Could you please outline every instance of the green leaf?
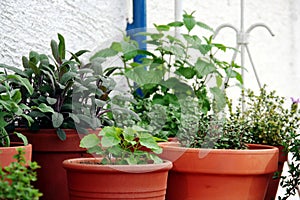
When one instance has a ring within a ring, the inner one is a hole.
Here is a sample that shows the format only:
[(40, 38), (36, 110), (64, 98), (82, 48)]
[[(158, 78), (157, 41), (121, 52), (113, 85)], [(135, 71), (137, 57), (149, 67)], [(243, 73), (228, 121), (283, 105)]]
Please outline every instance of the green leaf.
[(80, 120), (78, 116), (72, 113), (69, 113), (69, 117), (71, 117), (75, 123), (80, 123)]
[(171, 23), (169, 23), (168, 26), (176, 27), (180, 27), (184, 25), (183, 22), (177, 21)]
[(144, 70), (146, 69), (142, 66), (138, 66), (140, 67), (135, 67), (135, 68), (126, 72), (125, 71), (125, 76), (137, 83), (138, 85), (142, 86), (148, 84), (156, 84), (160, 83), (164, 75), (164, 71), (162, 70)]
[(46, 112), (54, 113), (54, 112), (53, 108), (49, 106), (44, 103), (41, 103), (38, 107), (34, 106), (31, 108), (36, 109), (40, 110), (40, 111), (45, 113)]
[(177, 69), (175, 73), (179, 75), (181, 75), (188, 79), (189, 79), (193, 78), (196, 73), (195, 69), (191, 67), (181, 67)]
[(116, 50), (110, 48), (106, 48), (106, 49), (101, 50), (95, 53), (90, 59), (90, 61), (99, 57), (102, 58), (112, 57), (118, 54), (118, 51), (114, 51)]
[(169, 31), (170, 27), (167, 25), (158, 25), (154, 24), (154, 25), (158, 32), (159, 31), (160, 32), (165, 31)]
[(210, 88), (211, 93), (212, 93), (214, 98), (215, 104), (214, 104), (216, 111), (217, 112), (221, 111), (226, 105), (226, 97), (224, 91), (217, 87), (212, 87), (214, 88)]
[(51, 104), (49, 105), (54, 105), (57, 101), (57, 99), (49, 97), (46, 97), (47, 103)]
[(66, 134), (64, 130), (59, 128), (58, 127), (56, 131), (58, 138), (59, 136), (59, 139), (63, 141), (66, 140)]
[(162, 153), (162, 148), (158, 146), (157, 142), (155, 140), (151, 134), (147, 133), (140, 133), (139, 137), (139, 141), (141, 145), (146, 147), (150, 149), (155, 153), (159, 154)]
[(64, 120), (64, 118), (62, 114), (57, 112), (54, 112), (52, 115), (52, 123), (54, 128), (59, 128), (62, 124)]
[(200, 59), (199, 58), (195, 64), (195, 68), (198, 74), (198, 76), (205, 76), (209, 74), (214, 73), (216, 71), (216, 67), (211, 63), (209, 63), (203, 60)]
[(196, 24), (200, 27), (208, 30), (214, 32), (213, 28), (212, 28), (206, 24), (202, 22), (198, 22), (200, 21), (196, 22)]
[(80, 147), (90, 149), (88, 148), (92, 148), (99, 145), (100, 144), (100, 140), (98, 136), (94, 134), (90, 134), (85, 136), (81, 139), (80, 143)]
[(0, 68), (7, 69), (12, 71), (19, 75), (24, 77), (28, 77), (28, 75), (24, 72), (18, 68), (11, 66), (5, 65), (7, 64), (1, 64), (0, 62)]
[(57, 63), (61, 63), (61, 61), (59, 57), (59, 52), (57, 42), (55, 40), (51, 40), (50, 47), (51, 45), (52, 54)]
[(101, 142), (101, 146), (105, 148), (108, 147), (112, 147), (119, 144), (121, 140), (121, 138), (119, 136), (122, 130), (120, 128), (112, 127), (104, 127), (100, 133), (102, 135)]
[(189, 32), (193, 29), (196, 24), (196, 22), (193, 16), (192, 15), (184, 14), (183, 17), (184, 17), (183, 20), (185, 26)]
[(26, 136), (21, 133), (15, 132), (15, 133), (18, 137), (19, 138), (20, 138), (25, 146), (28, 145), (28, 141)]
[(24, 86), (30, 95), (34, 94), (33, 93), (33, 89), (34, 90), (32, 86), (27, 78), (22, 78), (21, 76), (17, 75), (7, 75), (7, 78), (11, 79), (15, 79), (19, 81), (21, 84), (22, 85)]
[(59, 55), (61, 59), (65, 59), (65, 50), (66, 52), (65, 47), (65, 42), (64, 37), (60, 34), (58, 32), (58, 36), (59, 42), (58, 49)]

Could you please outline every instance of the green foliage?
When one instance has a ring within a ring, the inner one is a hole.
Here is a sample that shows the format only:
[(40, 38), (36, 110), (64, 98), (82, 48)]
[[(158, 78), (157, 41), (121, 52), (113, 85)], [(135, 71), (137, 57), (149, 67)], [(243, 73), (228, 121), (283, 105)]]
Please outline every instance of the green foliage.
[[(27, 108), (32, 108), (27, 110), (26, 116), (30, 117), (35, 120), (31, 124), (30, 129), (37, 130), (47, 128), (56, 128), (58, 137), (62, 140), (65, 140), (66, 136), (63, 129), (70, 128), (85, 134), (87, 128), (95, 129), (103, 125), (113, 123), (112, 118), (107, 115), (110, 109), (108, 103), (110, 101), (109, 94), (114, 88), (116, 82), (102, 73), (101, 61), (94, 61), (85, 65), (79, 60), (79, 56), (83, 55), (88, 50), (81, 50), (75, 53), (70, 53), (70, 58), (66, 60), (67, 52), (64, 39), (62, 35), (58, 34), (58, 42), (51, 40), (51, 44), (52, 57), (49, 57), (44, 54), (40, 54), (34, 51), (30, 52), (28, 57), (22, 56), (23, 67), (23, 71), (18, 68), (5, 65), (0, 66), (15, 73), (9, 76), (21, 77), (20, 82), (25, 83), (14, 86), (14, 98), (19, 98), (18, 101)], [(29, 127), (29, 121), (19, 120), (17, 126), (20, 127)]]
[(198, 104), (196, 100), (188, 97), (183, 101), (181, 101), (182, 106), (181, 115), (181, 122), (178, 133), (178, 138), (182, 145), (186, 147), (199, 148), (222, 149), (247, 149), (244, 136), (246, 129), (246, 125), (242, 123), (236, 118), (232, 117), (226, 118), (225, 116), (212, 114), (204, 114)]
[[(274, 145), (283, 145), (289, 143), (291, 134), (296, 133), (298, 129), (300, 120), (300, 113), (295, 103), (292, 104), (290, 109), (285, 109), (286, 103), (284, 98), (277, 95), (275, 91), (268, 92), (265, 85), (257, 96), (254, 92), (250, 90), (244, 91), (244, 99), (240, 98), (239, 104), (234, 112), (231, 110), (231, 116), (234, 116), (247, 125), (248, 132), (252, 134), (247, 135), (247, 142), (252, 143)], [(242, 102), (246, 106), (242, 114)]]
[(35, 162), (30, 162), (28, 167), (25, 166), (26, 162), (24, 157), (24, 153), (23, 149), (19, 148), (18, 150), (18, 154), (13, 157), (18, 161), (12, 163), (8, 166), (4, 168), (5, 169), (0, 168), (0, 199), (7, 200), (37, 200), (42, 194), (36, 189), (32, 186), (32, 182), (37, 180), (36, 175), (37, 177), (35, 170), (39, 168), (38, 164)]
[(129, 165), (140, 164), (157, 163), (161, 163), (162, 161), (156, 154), (160, 154), (162, 151), (161, 147), (158, 146), (157, 142), (157, 138), (154, 137), (148, 132), (146, 130), (136, 126), (125, 128), (124, 129), (116, 127), (106, 126), (101, 131), (98, 136), (94, 134), (90, 134), (85, 136), (81, 141), (80, 146), (84, 148), (87, 148), (89, 153), (95, 153), (102, 156), (102, 164)]
[[(22, 94), (20, 90), (14, 87), (15, 85), (24, 87), (24, 91), (29, 94), (33, 94), (33, 89), (28, 80), (18, 75), (9, 75), (6, 73), (0, 73), (0, 111), (1, 109), (0, 118), (0, 146), (10, 146), (10, 138), (9, 140), (10, 127), (15, 121), (21, 119), (26, 120), (28, 124), (32, 123), (33, 121), (31, 117), (26, 114), (30, 108), (22, 102)], [(19, 133), (16, 134), (23, 140), (26, 146), (27, 142), (26, 137), (25, 137)]]
[[(146, 43), (149, 50), (141, 50), (136, 42), (125, 36), (123, 40), (119, 42), (113, 42), (110, 47), (97, 52), (91, 59), (103, 58), (108, 59), (111, 57), (121, 58), (122, 66), (116, 66), (108, 67), (105, 72), (125, 76), (127, 80), (128, 86), (137, 103), (133, 105), (133, 110), (138, 113), (141, 119), (140, 125), (149, 130), (159, 137), (175, 136), (182, 121), (180, 112), (182, 108), (179, 102), (188, 96), (194, 98), (201, 112), (205, 114), (209, 112), (219, 112), (223, 110), (226, 105), (226, 100), (223, 86), (227, 87), (228, 83), (224, 82), (226, 76), (231, 79), (235, 79), (242, 83), (241, 75), (235, 70), (240, 67), (235, 64), (219, 60), (215, 55), (217, 51), (225, 51), (230, 48), (218, 43), (213, 43), (212, 36), (204, 38), (204, 31), (208, 31), (212, 35), (212, 30), (209, 26), (202, 22), (197, 21), (192, 14), (185, 13), (182, 20), (163, 25), (155, 25), (156, 32), (138, 33), (147, 37)], [(182, 34), (178, 37), (173, 36), (168, 32), (176, 27), (181, 27)], [(140, 60), (136, 61), (131, 60), (137, 56), (142, 57)], [(203, 34), (203, 37), (192, 33), (196, 31)], [(158, 108), (163, 111), (159, 117)]]
[(292, 156), (291, 161), (288, 162), (288, 166), (289, 170), (288, 171), (287, 176), (282, 176), (281, 179), (280, 185), (285, 189), (285, 193), (283, 197), (279, 195), (279, 200), (288, 200), (290, 196), (293, 196), (297, 195), (299, 187), (300, 187), (300, 134), (298, 133), (292, 133), (291, 136), (291, 141), (290, 143), (285, 145), (288, 150)]

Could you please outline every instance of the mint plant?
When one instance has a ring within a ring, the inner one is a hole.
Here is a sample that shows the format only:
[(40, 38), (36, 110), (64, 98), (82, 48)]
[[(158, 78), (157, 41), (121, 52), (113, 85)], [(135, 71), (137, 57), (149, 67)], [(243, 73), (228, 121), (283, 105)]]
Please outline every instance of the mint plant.
[[(230, 79), (235, 79), (242, 84), (242, 77), (236, 70), (240, 68), (237, 64), (219, 60), (216, 56), (217, 51), (225, 51), (233, 49), (222, 44), (213, 42), (213, 30), (206, 24), (195, 19), (192, 12), (191, 14), (185, 13), (182, 21), (178, 21), (163, 25), (155, 25), (156, 32), (138, 33), (147, 36), (146, 44), (149, 50), (144, 50), (140, 49), (137, 43), (126, 36), (119, 42), (113, 42), (109, 48), (101, 50), (91, 57), (91, 61), (98, 58), (113, 59), (119, 58), (123, 65), (117, 66), (109, 66), (105, 71), (110, 74), (124, 75), (126, 78), (129, 90), (137, 101), (137, 105), (133, 105), (134, 110), (139, 113), (142, 120), (141, 124), (145, 126), (153, 124), (158, 125), (153, 118), (146, 117), (148, 112), (153, 112), (154, 105), (160, 104), (166, 112), (166, 124), (161, 127), (160, 135), (164, 135), (169, 132), (173, 136), (177, 134), (181, 120), (178, 114), (182, 108), (179, 101), (189, 96), (196, 99), (199, 110), (205, 114), (209, 112), (219, 112), (223, 110), (226, 105), (225, 93), (223, 88), (228, 86), (228, 82), (224, 81), (226, 76)], [(180, 26), (182, 32), (179, 37), (173, 36), (169, 31)], [(142, 57), (138, 62), (132, 60), (137, 56)], [(206, 32), (211, 33), (210, 37), (204, 37)], [(203, 36), (195, 35), (195, 30)], [(158, 130), (156, 127), (151, 130)]]
[[(3, 168), (5, 169), (0, 168), (0, 200), (38, 200), (42, 195), (38, 189), (33, 188), (32, 182), (37, 180), (37, 175), (35, 170), (39, 168), (38, 164), (35, 162), (30, 162), (28, 167), (26, 163), (24, 156), (24, 150), (20, 148), (16, 150), (18, 150), (18, 154), (13, 157), (16, 158), (17, 162), (13, 162), (8, 166)], [(1, 151), (0, 154), (1, 156)]]
[(124, 165), (146, 164), (153, 163), (162, 163), (162, 160), (155, 154), (160, 154), (162, 151), (161, 147), (157, 145), (157, 138), (154, 137), (148, 132), (146, 130), (136, 126), (130, 127), (122, 128), (107, 126), (105, 126), (98, 135), (92, 134), (87, 135), (81, 140), (80, 147), (87, 148), (89, 153), (94, 153), (102, 157), (101, 164)]

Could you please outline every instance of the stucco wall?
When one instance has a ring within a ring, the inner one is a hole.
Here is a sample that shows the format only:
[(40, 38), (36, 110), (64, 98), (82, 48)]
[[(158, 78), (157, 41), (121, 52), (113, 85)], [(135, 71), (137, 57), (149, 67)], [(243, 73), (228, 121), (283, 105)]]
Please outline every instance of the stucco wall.
[[(300, 50), (299, 46), (300, 42), (300, 22), (299, 18), (300, 12), (300, 1), (288, 0), (277, 0), (269, 1), (253, 0), (249, 1), (245, 0), (245, 29), (255, 23), (264, 23), (270, 27), (276, 36), (272, 37), (264, 28), (256, 28), (251, 32), (248, 45), (261, 82), (268, 85), (270, 89), (276, 89), (279, 94), (288, 97), (300, 97), (299, 81), (300, 79)], [(189, 13), (196, 10), (195, 15), (197, 19), (206, 23), (215, 28), (224, 23), (229, 23), (240, 29), (240, 0), (212, 0), (208, 1), (190, 0), (188, 1), (183, 1), (183, 9)], [(174, 20), (174, 1), (168, 1), (168, 3), (158, 0), (147, 1), (148, 11), (148, 25), (153, 27), (152, 23), (167, 23)], [(223, 29), (216, 38), (216, 41), (223, 43), (229, 46), (235, 46), (236, 42), (234, 31), (230, 29)], [(249, 72), (245, 72), (245, 86), (258, 90), (258, 85), (255, 79), (254, 74), (246, 53), (245, 60), (245, 66)], [(226, 58), (228, 61), (231, 59), (232, 53), (229, 53)], [(237, 63), (240, 64), (240, 56), (238, 56)]]
[(0, 1), (0, 62), (10, 65), (20, 65), (22, 55), (28, 55), (29, 51), (33, 50), (41, 53), (50, 54), (50, 43), (51, 39), (57, 39), (57, 33), (61, 33), (65, 37), (67, 50), (74, 52), (83, 49), (93, 50), (107, 40), (121, 34), (120, 30), (125, 30), (126, 26), (126, 1), (122, 0), (31, 0), (9, 0), (7, 1)]

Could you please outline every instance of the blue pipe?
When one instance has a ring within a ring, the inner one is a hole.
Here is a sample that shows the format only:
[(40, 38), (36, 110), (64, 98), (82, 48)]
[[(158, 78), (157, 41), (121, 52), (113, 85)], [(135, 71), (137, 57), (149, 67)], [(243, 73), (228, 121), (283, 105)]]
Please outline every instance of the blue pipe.
[[(127, 29), (126, 27), (127, 35), (129, 36), (134, 40), (138, 42), (140, 49), (144, 49), (145, 50), (147, 48), (146, 45), (143, 41), (146, 40), (146, 36), (138, 35), (136, 35), (136, 33), (141, 32), (145, 32), (147, 27), (146, 8), (146, 0), (133, 0), (133, 23), (127, 23)], [(137, 62), (144, 56), (137, 56), (135, 59), (136, 63)]]

